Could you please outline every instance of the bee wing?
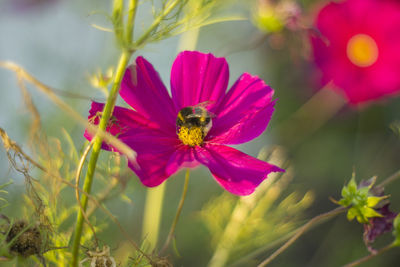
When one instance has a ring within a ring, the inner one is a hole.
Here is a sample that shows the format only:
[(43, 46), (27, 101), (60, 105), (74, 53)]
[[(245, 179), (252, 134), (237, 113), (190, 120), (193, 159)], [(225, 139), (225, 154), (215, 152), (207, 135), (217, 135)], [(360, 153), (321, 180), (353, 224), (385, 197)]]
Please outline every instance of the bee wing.
[(192, 107), (199, 107), (206, 108), (210, 105), (216, 102), (212, 100), (208, 100), (203, 102), (202, 102), (195, 105)]
[[(195, 105), (192, 107), (198, 107), (203, 108), (207, 110), (209, 116), (212, 118), (216, 117), (216, 115), (208, 110), (208, 106), (215, 103), (215, 101), (213, 100), (209, 100), (202, 102)], [(193, 117), (195, 117), (194, 115)]]
[(187, 118), (200, 118), (201, 116), (201, 114), (195, 113), (191, 114), (190, 114), (185, 117)]
[[(202, 117), (202, 114), (194, 113), (192, 114), (190, 114), (185, 117), (187, 118), (198, 118)], [(216, 116), (215, 114), (209, 111), (207, 111), (208, 116), (212, 117), (210, 118), (215, 118)]]

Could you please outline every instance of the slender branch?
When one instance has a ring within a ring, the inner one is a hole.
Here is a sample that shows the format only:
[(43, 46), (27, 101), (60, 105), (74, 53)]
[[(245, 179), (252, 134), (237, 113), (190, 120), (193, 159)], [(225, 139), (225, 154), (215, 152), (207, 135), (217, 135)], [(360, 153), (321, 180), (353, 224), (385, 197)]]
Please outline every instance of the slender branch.
[(136, 14), (136, 12), (138, 4), (138, 0), (130, 0), (128, 8), (128, 16), (126, 30), (126, 40), (129, 46), (132, 43), (134, 30), (134, 22)]
[(5, 131), (0, 127), (0, 137), (8, 154), (10, 149), (14, 151), (19, 155), (34, 166), (50, 176), (58, 180), (72, 188), (79, 191), (80, 193), (84, 195), (93, 202), (95, 206), (100, 208), (118, 227), (122, 234), (127, 238), (131, 245), (147, 259), (152, 263), (152, 259), (140, 249), (140, 247), (130, 238), (128, 233), (121, 225), (117, 219), (107, 208), (100, 204), (98, 200), (94, 197), (81, 189), (74, 184), (63, 178), (60, 175), (49, 170), (34, 160), (29, 156), (11, 139), (9, 137)]
[(279, 255), (283, 252), (291, 245), (301, 236), (311, 228), (315, 224), (325, 219), (331, 218), (341, 213), (345, 212), (348, 209), (344, 207), (339, 207), (335, 209), (325, 213), (319, 215), (310, 220), (296, 231), (296, 233), (284, 244), (266, 259), (258, 265), (258, 267), (262, 267), (267, 265)]
[[(272, 254), (265, 260), (257, 266), (260, 267), (265, 266), (268, 264), (280, 254), (284, 251), (292, 244), (303, 234), (310, 229), (313, 225), (321, 220), (336, 216), (337, 215), (347, 210), (347, 208), (343, 207), (339, 207), (331, 211), (321, 214), (315, 217), (309, 221), (304, 225), (297, 230), (293, 237), (288, 240), (288, 241)], [(399, 170), (387, 178), (378, 185), (376, 186), (380, 187), (384, 186), (392, 182), (400, 177), (400, 170)], [(370, 257), (372, 255), (370, 255), (366, 257)], [(381, 251), (384, 252), (385, 250)]]
[(378, 183), (377, 187), (383, 187), (399, 178), (400, 178), (400, 170), (399, 170), (387, 178), (379, 184)]
[(168, 247), (173, 237), (177, 223), (181, 213), (183, 205), (185, 200), (189, 182), (190, 169), (187, 169), (186, 172), (184, 185), (182, 194), (177, 210), (174, 220), (171, 226), (171, 228), (165, 243), (163, 247), (160, 252), (161, 255)]
[(229, 264), (230, 267), (245, 266), (243, 265), (249, 261), (249, 260), (253, 259), (262, 253), (271, 249), (278, 246), (280, 244), (292, 237), (294, 233), (295, 233), (297, 229), (293, 231), (292, 231), (281, 237), (253, 251), (249, 254)]
[(163, 205), (163, 201), (166, 187), (166, 182), (154, 188), (149, 188), (147, 189), (143, 220), (142, 233), (142, 239), (146, 241), (146, 251), (150, 252), (154, 250), (157, 245), (159, 232), (161, 221)]
[(123, 32), (123, 16), (124, 4), (124, 0), (114, 0), (113, 3), (112, 18), (114, 26), (114, 30), (116, 38), (118, 42), (122, 42)]
[(372, 254), (372, 253), (364, 257), (352, 262), (345, 265), (342, 267), (353, 267), (365, 262), (385, 252), (394, 247), (392, 244), (390, 244), (382, 248), (375, 253)]
[(164, 18), (168, 16), (168, 14), (172, 12), (173, 10), (181, 1), (177, 0), (174, 0), (171, 4), (167, 5), (167, 6), (163, 11), (163, 13), (156, 18), (155, 19), (148, 29), (145, 31), (135, 43), (136, 46), (138, 47), (142, 45), (150, 36), (152, 32), (156, 29)]
[(23, 68), (12, 62), (6, 61), (0, 61), (0, 67), (11, 70), (15, 72), (18, 78), (22, 77), (25, 80), (32, 84), (49, 98), (53, 102), (64, 111), (68, 115), (76, 121), (82, 125), (93, 135), (98, 134), (105, 140), (123, 154), (127, 156), (127, 158), (133, 161), (135, 160), (136, 154), (131, 148), (124, 143), (119, 140), (114, 136), (94, 125), (89, 123), (87, 119), (82, 117), (81, 115), (67, 104), (55, 94), (53, 89), (38, 80), (26, 71)]
[[(124, 51), (121, 56), (116, 71), (113, 85), (103, 111), (102, 116), (99, 123), (99, 127), (101, 130), (105, 130), (109, 119), (110, 118), (115, 104), (121, 81), (130, 57), (132, 53), (127, 51)], [(90, 194), (92, 184), (95, 170), (97, 162), (101, 149), (103, 139), (100, 135), (96, 135), (93, 139), (93, 150), (89, 162), (83, 187), (83, 191)], [(72, 252), (72, 266), (77, 267), (78, 263), (80, 242), (83, 228), (83, 220), (84, 222), (83, 212), (86, 211), (87, 206), (88, 202), (88, 198), (84, 194), (81, 199), (83, 210), (79, 211), (76, 223), (73, 245)]]

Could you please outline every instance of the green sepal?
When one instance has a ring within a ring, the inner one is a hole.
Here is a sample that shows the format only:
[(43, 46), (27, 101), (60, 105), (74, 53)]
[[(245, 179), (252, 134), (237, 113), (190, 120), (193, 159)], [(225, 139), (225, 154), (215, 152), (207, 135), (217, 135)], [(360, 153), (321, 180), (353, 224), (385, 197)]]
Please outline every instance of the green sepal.
[(368, 219), (368, 218), (379, 217), (383, 217), (382, 215), (372, 208), (363, 206), (361, 209), (361, 212), (364, 217)]
[(367, 198), (367, 206), (371, 208), (376, 206), (380, 201), (387, 198), (387, 196), (378, 197), (374, 196), (372, 196)]
[(400, 214), (398, 214), (394, 220), (393, 223), (393, 234), (395, 238), (394, 243), (393, 241), (393, 246), (400, 246)]
[(350, 222), (351, 221), (358, 215), (358, 213), (357, 209), (356, 209), (353, 207), (349, 209), (347, 213), (347, 218)]
[(374, 208), (379, 202), (388, 196), (375, 196), (371, 194), (370, 190), (375, 183), (376, 177), (371, 178), (365, 186), (359, 187), (356, 182), (354, 172), (351, 180), (342, 189), (342, 199), (341, 199), (335, 203), (345, 207), (350, 207), (347, 213), (347, 219), (350, 221), (356, 218), (358, 222), (364, 224), (368, 223), (369, 218), (378, 217), (383, 217)]
[(355, 180), (355, 176), (353, 175), (347, 186), (348, 190), (350, 194), (355, 194), (357, 191), (357, 184)]
[(350, 194), (350, 192), (347, 186), (344, 186), (342, 189), (341, 193), (342, 197), (348, 197)]

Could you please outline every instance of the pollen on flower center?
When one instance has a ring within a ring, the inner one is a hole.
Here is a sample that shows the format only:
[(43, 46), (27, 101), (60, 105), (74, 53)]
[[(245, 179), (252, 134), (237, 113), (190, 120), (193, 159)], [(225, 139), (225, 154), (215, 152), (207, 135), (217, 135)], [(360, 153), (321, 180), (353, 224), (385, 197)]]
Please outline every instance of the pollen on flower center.
[(181, 140), (183, 144), (188, 145), (192, 147), (202, 145), (204, 136), (203, 135), (203, 131), (201, 127), (192, 127), (190, 128), (183, 126), (179, 128), (178, 136), (180, 140)]
[(365, 34), (357, 34), (350, 39), (347, 44), (347, 55), (350, 61), (357, 66), (362, 67), (367, 67), (373, 65), (377, 61), (379, 52), (378, 47), (374, 39), (369, 36)]

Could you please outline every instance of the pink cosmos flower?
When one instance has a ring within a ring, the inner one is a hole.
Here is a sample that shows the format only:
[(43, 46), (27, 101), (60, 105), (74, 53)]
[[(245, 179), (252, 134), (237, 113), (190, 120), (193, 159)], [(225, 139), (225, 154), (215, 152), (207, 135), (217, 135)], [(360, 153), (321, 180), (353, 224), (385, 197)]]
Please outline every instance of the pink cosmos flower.
[[(247, 73), (242, 74), (230, 90), (226, 92), (229, 76), (228, 64), (224, 58), (217, 58), (210, 54), (186, 51), (179, 54), (171, 69), (171, 85), (172, 99), (152, 65), (142, 57), (136, 58), (136, 64), (127, 69), (121, 83), (120, 96), (135, 110), (119, 107), (115, 108), (107, 130), (137, 152), (137, 164), (129, 163), (129, 167), (135, 172), (145, 186), (153, 187), (160, 184), (182, 167), (194, 167), (200, 164), (207, 166), (221, 187), (236, 195), (249, 195), (272, 172), (281, 172), (285, 170), (250, 156), (226, 145), (231, 145), (245, 143), (259, 136), (266, 128), (273, 112), (275, 103), (272, 99), (274, 91), (260, 79)], [(104, 104), (92, 102), (89, 118), (93, 123), (98, 124)], [(114, 149), (104, 143), (103, 148), (109, 150)], [(85, 138), (92, 139), (89, 134), (85, 131)]]
[(323, 84), (332, 81), (335, 86), (342, 89), (349, 102), (355, 104), (385, 98), (400, 93), (400, 1), (390, 0), (348, 0), (337, 3), (331, 2), (320, 10), (316, 20), (316, 27), (320, 32), (322, 36), (312, 36), (312, 42), (315, 60), (323, 75)]

